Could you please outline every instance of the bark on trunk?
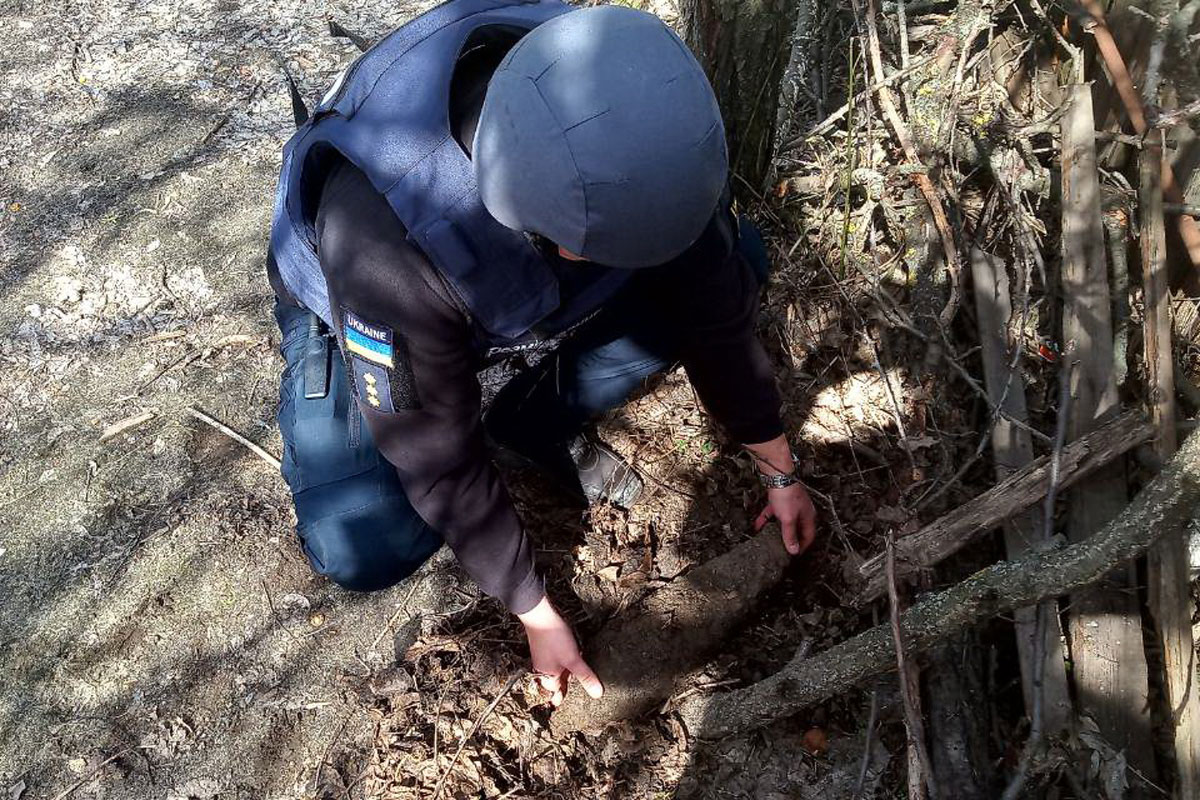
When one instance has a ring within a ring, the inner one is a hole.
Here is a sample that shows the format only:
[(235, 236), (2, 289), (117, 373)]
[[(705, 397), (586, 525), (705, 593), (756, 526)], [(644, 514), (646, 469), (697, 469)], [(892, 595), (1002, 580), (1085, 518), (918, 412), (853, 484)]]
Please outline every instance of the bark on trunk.
[(924, 673), (927, 688), (931, 744), (930, 749), (939, 796), (956, 800), (989, 800), (995, 796), (991, 788), (993, 773), (987, 747), (990, 717), (990, 702), (980, 678), (985, 672), (984, 651), (976, 631), (968, 631), (951, 638), (947, 644), (936, 648)]
[(685, 39), (706, 69), (724, 115), (732, 171), (755, 192), (761, 192), (767, 179), (773, 151), (781, 80), (790, 58), (792, 33), (797, 17), (798, 0), (680, 0), (680, 15)]
[[(1192, 619), (1194, 610), (1190, 589), (1188, 544), (1183, 532), (1166, 537), (1151, 550), (1148, 557), (1148, 597), (1162, 647), (1167, 699), (1173, 728), (1177, 774), (1176, 793), (1181, 797), (1200, 796), (1200, 698), (1197, 691)], [(1151, 134), (1141, 155), (1141, 183), (1139, 201), (1145, 313), (1144, 349), (1152, 419), (1157, 428), (1156, 453), (1165, 461), (1176, 449), (1176, 410), (1169, 295), (1167, 283), (1166, 242), (1161, 184), (1162, 138)]]

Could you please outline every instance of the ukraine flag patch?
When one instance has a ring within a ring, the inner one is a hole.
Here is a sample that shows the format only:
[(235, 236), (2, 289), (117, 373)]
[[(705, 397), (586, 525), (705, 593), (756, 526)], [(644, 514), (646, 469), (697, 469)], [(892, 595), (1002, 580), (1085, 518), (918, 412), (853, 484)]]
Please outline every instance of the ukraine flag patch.
[(343, 309), (342, 317), (345, 346), (349, 352), (367, 361), (389, 369), (393, 368), (395, 364), (394, 335), (390, 328), (366, 322), (349, 310)]

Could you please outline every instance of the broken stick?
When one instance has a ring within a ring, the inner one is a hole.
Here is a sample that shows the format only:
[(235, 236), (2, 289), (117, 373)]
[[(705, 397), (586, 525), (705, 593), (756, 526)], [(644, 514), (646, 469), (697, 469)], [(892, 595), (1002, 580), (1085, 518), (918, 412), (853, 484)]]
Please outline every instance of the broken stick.
[[(1120, 402), (1113, 372), (1114, 353), (1111, 294), (1106, 261), (1091, 87), (1083, 83), (1066, 87), (1067, 99), (1061, 121), (1062, 251), (1062, 343), (1075, 346), (1076, 367), (1071, 382), (1072, 407), (1068, 432), (1070, 441), (1086, 435), (1119, 413)], [(1066, 624), (1078, 710), (1094, 719), (1107, 741), (1126, 751), (1131, 764), (1151, 776), (1155, 768), (1147, 704), (1149, 672), (1142, 642), (1142, 628), (1134, 568), (1127, 564), (1100, 584), (1070, 598)], [(1124, 464), (1116, 463), (1103, 468), (1068, 494), (1065, 532), (1071, 542), (1084, 540), (1113, 520), (1126, 504), (1127, 482)]]
[(135, 415), (127, 417), (105, 428), (99, 438), (99, 443), (104, 443), (126, 432), (134, 429), (153, 419), (156, 415), (154, 411), (146, 411)]
[[(931, 567), (985, 535), (1007, 520), (1043, 500), (1050, 484), (1050, 458), (1043, 456), (975, 498), (918, 531), (896, 540), (897, 577)], [(1155, 432), (1139, 412), (1129, 412), (1063, 448), (1060, 470), (1060, 488), (1068, 487), (1137, 446), (1151, 440)], [(853, 602), (862, 606), (881, 597), (886, 592), (885, 559), (881, 553), (864, 562), (858, 569), (865, 584)]]
[[(1164, 469), (1112, 522), (1085, 541), (1044, 551), (1031, 551), (1017, 560), (1001, 562), (978, 572), (953, 588), (924, 596), (901, 616), (901, 624), (911, 653), (924, 650), (955, 632), (1020, 607), (1034, 606), (1044, 599), (1080, 589), (1104, 577), (1117, 566), (1139, 556), (1163, 536), (1183, 530), (1194, 516), (1200, 497), (1200, 436), (1192, 435)], [(741, 690), (689, 699), (678, 710), (690, 734), (709, 739), (746, 732), (789, 716), (851, 688), (867, 678), (894, 668), (896, 658), (889, 624), (881, 624), (817, 655), (791, 661), (776, 674)]]
[[(984, 369), (984, 381), (990, 402), (1021, 423), (1028, 423), (1025, 382), (1017, 360), (1021, 354), (1021, 344), (1012, 340), (1009, 330), (1024, 327), (1025, 319), (1014, 320), (1007, 269), (1003, 261), (976, 248), (971, 254), (974, 295)], [(1032, 715), (1036, 666), (1035, 654), (1039, 649), (1036, 633), (1039, 617), (1054, 624), (1043, 624), (1041, 633), (1043, 713), (1044, 728), (1053, 733), (1065, 728), (1071, 710), (1056, 602), (1051, 599), (1049, 613), (1042, 613), (1036, 608), (1017, 609), (1014, 615), (1018, 654), (1026, 709)], [(1004, 480), (1034, 461), (1032, 440), (1028, 432), (1002, 415), (995, 419), (992, 437), (993, 460), (997, 480)], [(1003, 527), (1006, 556), (1011, 559), (1048, 539), (1043, 513), (1035, 507), (1007, 520)]]
[(261, 447), (234, 430), (202, 411), (194, 407), (187, 408), (190, 415), (210, 426), (247, 448), (265, 462), (278, 471), (281, 467), (281, 461)]

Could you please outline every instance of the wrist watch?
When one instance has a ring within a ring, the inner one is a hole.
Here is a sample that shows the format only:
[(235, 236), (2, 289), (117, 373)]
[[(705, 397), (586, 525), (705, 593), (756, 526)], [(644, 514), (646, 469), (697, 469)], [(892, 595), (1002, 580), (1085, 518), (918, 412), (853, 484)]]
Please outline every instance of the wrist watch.
[(801, 482), (798, 467), (799, 462), (797, 456), (794, 451), (790, 451), (793, 467), (790, 472), (786, 473), (771, 475), (767, 475), (760, 472), (759, 475), (760, 480), (767, 488), (785, 488)]

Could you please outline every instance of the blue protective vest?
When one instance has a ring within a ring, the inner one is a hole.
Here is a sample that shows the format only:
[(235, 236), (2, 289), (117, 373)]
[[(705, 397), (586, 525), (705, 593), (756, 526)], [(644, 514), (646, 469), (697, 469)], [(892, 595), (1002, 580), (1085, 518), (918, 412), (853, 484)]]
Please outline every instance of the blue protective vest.
[(316, 249), (315, 219), (321, 190), (331, 165), (341, 156), (361, 170), (387, 201), (408, 232), (408, 239), (425, 254), (461, 299), (488, 344), (512, 341), (536, 328), (539, 335), (556, 333), (585, 317), (611, 297), (630, 276), (627, 270), (593, 268), (586, 284), (562, 299), (556, 275), (526, 234), (503, 227), (488, 214), (478, 194), (471, 161), (451, 133), (449, 121), (449, 91), (456, 60), (469, 36), (483, 26), (500, 25), (528, 30), (572, 8), (556, 0), (449, 0), (397, 29), (366, 52), (351, 65), (284, 147), (269, 246), (285, 286), (292, 296), (331, 325), (335, 325)]

